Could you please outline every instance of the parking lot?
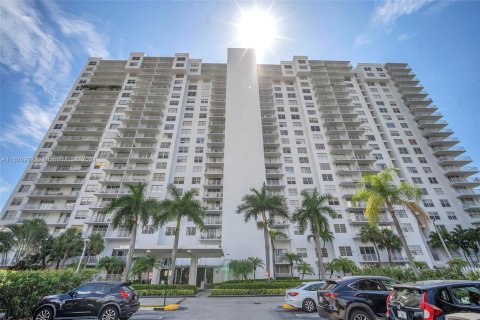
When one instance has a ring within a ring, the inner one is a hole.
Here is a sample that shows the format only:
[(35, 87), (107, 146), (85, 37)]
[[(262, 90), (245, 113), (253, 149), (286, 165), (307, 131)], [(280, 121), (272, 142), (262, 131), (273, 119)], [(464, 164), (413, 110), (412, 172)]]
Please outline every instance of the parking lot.
[(315, 313), (310, 314), (295, 310), (284, 310), (280, 307), (284, 301), (284, 297), (251, 297), (217, 298), (199, 297), (197, 298), (189, 298), (181, 303), (182, 310), (174, 311), (153, 311), (141, 310), (130, 319), (135, 320), (162, 320), (177, 319), (200, 320), (277, 320), (322, 319)]

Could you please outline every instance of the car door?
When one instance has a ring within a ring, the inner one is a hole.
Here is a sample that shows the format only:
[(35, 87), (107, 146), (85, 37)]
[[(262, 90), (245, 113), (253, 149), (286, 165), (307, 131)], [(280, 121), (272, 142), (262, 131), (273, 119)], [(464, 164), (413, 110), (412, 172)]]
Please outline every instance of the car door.
[(95, 289), (96, 284), (85, 284), (71, 291), (71, 299), (66, 299), (63, 306), (62, 311), (58, 316), (67, 317), (75, 317), (92, 316), (92, 309), (91, 302), (89, 297)]
[(305, 295), (304, 299), (306, 298), (310, 298), (314, 300), (317, 305), (318, 303), (317, 290), (325, 283), (315, 283), (308, 286), (303, 289), (305, 291)]
[(369, 279), (364, 279), (358, 281), (355, 286), (356, 290), (359, 290), (355, 293), (355, 297), (363, 299), (372, 309), (375, 314), (384, 316), (386, 313), (386, 300), (388, 296), (389, 292), (380, 281)]

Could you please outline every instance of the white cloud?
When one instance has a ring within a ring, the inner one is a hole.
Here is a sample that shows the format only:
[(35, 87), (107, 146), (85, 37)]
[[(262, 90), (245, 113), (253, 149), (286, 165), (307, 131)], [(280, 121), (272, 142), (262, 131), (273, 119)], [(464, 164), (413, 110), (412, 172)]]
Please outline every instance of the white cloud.
[(411, 39), (417, 35), (414, 33), (402, 33), (397, 37), (398, 41), (406, 41)]
[(366, 33), (358, 35), (355, 38), (355, 45), (358, 46), (362, 46), (370, 43), (371, 41), (372, 40), (370, 35)]
[(7, 183), (4, 179), (0, 177), (0, 194), (7, 193), (10, 189), (11, 187), (9, 183)]
[(374, 23), (379, 23), (385, 25), (391, 25), (395, 23), (397, 19), (403, 16), (409, 15), (416, 12), (430, 3), (434, 0), (386, 0), (382, 5), (376, 8), (374, 13), (373, 20)]
[[(0, 1), (0, 14), (2, 21), (0, 25), (0, 73), (19, 76), (21, 80), (18, 84), (18, 91), (22, 96), (22, 102), (17, 111), (6, 124), (5, 116), (2, 120), (0, 145), (35, 149), (48, 128), (68, 90), (68, 85), (72, 77), (70, 73), (72, 67), (73, 51), (55, 30), (45, 15), (41, 14), (37, 7), (38, 3), (23, 0)], [(105, 44), (108, 42), (96, 32), (92, 24), (74, 17), (67, 16), (58, 8), (51, 4), (44, 3), (52, 13), (52, 18), (60, 28), (62, 34), (67, 37), (72, 37), (89, 55), (109, 57)]]

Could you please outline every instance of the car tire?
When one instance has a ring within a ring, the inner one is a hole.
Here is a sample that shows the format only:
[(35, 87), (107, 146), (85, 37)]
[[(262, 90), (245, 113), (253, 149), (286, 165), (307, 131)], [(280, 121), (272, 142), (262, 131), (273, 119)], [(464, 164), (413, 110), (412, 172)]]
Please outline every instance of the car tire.
[(50, 307), (44, 306), (46, 307), (42, 307), (37, 310), (34, 315), (33, 320), (52, 320), (54, 315), (54, 312), (52, 308)]
[(355, 309), (349, 312), (348, 320), (374, 320), (369, 312), (365, 310), (361, 309)]
[(316, 305), (314, 300), (309, 298), (308, 298), (304, 300), (302, 304), (302, 310), (309, 313), (317, 311), (316, 310)]
[(121, 317), (118, 319), (123, 320), (127, 320), (131, 318), (131, 316), (126, 316), (128, 317)]
[(112, 306), (108, 307), (105, 307), (107, 308), (103, 309), (99, 316), (98, 320), (118, 320), (119, 318), (119, 316), (117, 308), (116, 308)]

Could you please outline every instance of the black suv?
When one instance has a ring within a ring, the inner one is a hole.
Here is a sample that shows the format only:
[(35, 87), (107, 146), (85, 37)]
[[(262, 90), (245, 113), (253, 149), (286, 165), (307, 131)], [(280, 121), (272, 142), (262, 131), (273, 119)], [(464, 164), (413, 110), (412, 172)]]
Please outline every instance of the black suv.
[(384, 319), (386, 312), (386, 301), (394, 284), (399, 284), (399, 282), (390, 278), (374, 276), (353, 276), (335, 280), (327, 280), (326, 285), (317, 291), (318, 301), (317, 311), (321, 317), (337, 320), (367, 320)]
[(446, 280), (429, 280), (395, 285), (393, 291), (387, 300), (387, 320), (414, 320), (418, 319), (433, 320), (444, 320), (447, 314), (468, 312), (478, 314), (478, 319), (480, 319), (480, 282), (468, 281)]
[(84, 319), (115, 320), (120, 319), (122, 320), (130, 318), (140, 307), (139, 298), (138, 294), (124, 282), (90, 282), (82, 285), (68, 293), (50, 296), (46, 296), (40, 304), (36, 306), (32, 312), (34, 320), (72, 319), (73, 318)]

